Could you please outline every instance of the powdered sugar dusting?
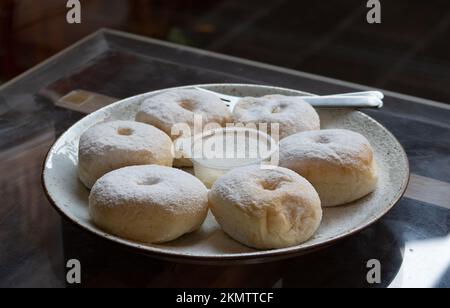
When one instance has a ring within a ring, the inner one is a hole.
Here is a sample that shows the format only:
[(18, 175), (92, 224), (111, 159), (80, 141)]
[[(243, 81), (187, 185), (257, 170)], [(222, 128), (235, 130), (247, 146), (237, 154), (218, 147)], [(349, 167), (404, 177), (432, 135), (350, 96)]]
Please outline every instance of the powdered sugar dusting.
[(245, 123), (278, 123), (280, 126), (280, 139), (299, 132), (316, 130), (320, 130), (320, 119), (314, 108), (309, 104), (299, 97), (294, 97), (278, 95), (269, 95), (260, 98), (248, 97), (241, 99), (234, 109), (233, 115), (236, 122)]
[(179, 214), (182, 213), (195, 213), (202, 208), (207, 200), (207, 189), (197, 178), (181, 170), (165, 167), (152, 165), (150, 166), (135, 166), (123, 168), (109, 173), (97, 181), (92, 190), (90, 199), (102, 204), (108, 204), (109, 207), (121, 206), (129, 204), (147, 209), (154, 206), (164, 206), (165, 211)]
[(336, 164), (343, 166), (358, 166), (362, 162), (362, 166), (365, 166), (372, 161), (373, 156), (372, 152), (372, 148), (368, 140), (360, 134), (352, 131), (339, 129), (331, 129), (322, 131), (306, 132), (293, 135), (282, 140), (280, 144), (280, 161), (282, 165), (289, 165), (297, 163), (307, 164), (313, 162), (326, 162)]
[[(196, 90), (183, 89), (164, 92), (163, 93), (149, 98), (144, 101), (139, 110), (136, 117), (136, 121), (147, 123), (159, 128), (171, 136), (173, 125), (181, 123), (188, 124), (192, 129), (194, 126), (194, 115), (202, 116), (203, 124), (212, 123), (217, 123), (223, 126), (231, 120), (231, 113), (226, 105), (222, 102), (218, 96)], [(178, 136), (172, 136), (174, 138), (180, 137)]]
[[(160, 145), (166, 143), (172, 143), (168, 136), (158, 129), (149, 125), (132, 121), (112, 121), (98, 124), (90, 128), (81, 136), (79, 148), (83, 155), (96, 155), (101, 154), (115, 148), (124, 150), (135, 151), (144, 151), (150, 148), (160, 148)], [(126, 131), (128, 133), (121, 135), (121, 131)]]
[(277, 198), (284, 195), (289, 194), (300, 196), (303, 199), (311, 200), (318, 197), (316, 192), (310, 183), (293, 171), (284, 168), (262, 169), (258, 166), (251, 166), (235, 169), (231, 171), (217, 181), (212, 188), (213, 193), (245, 210), (249, 208), (264, 210), (265, 207), (272, 202), (277, 203)]
[(86, 130), (80, 138), (79, 145), (79, 172), (80, 178), (87, 187), (92, 187), (96, 180), (108, 172), (122, 167), (135, 165), (154, 164), (169, 166), (173, 165), (172, 140), (162, 131), (152, 126), (145, 124), (132, 121), (112, 121), (98, 124)]

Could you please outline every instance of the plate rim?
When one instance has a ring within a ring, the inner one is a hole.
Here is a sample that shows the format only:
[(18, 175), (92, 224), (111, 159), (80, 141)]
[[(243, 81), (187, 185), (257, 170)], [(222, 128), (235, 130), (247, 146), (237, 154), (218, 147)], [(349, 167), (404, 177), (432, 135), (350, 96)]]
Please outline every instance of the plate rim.
[(65, 220), (70, 222), (82, 230), (94, 235), (99, 238), (119, 246), (138, 253), (164, 260), (186, 263), (219, 265), (237, 262), (246, 264), (268, 262), (291, 258), (297, 256), (306, 254), (334, 244), (340, 241), (364, 230), (377, 222), (387, 214), (403, 197), (410, 182), (411, 172), (409, 159), (403, 146), (393, 134), (383, 125), (368, 115), (356, 109), (355, 111), (367, 119), (374, 122), (384, 130), (392, 139), (396, 141), (406, 164), (406, 171), (407, 177), (403, 178), (402, 186), (393, 200), (385, 209), (362, 225), (347, 231), (325, 242), (315, 244), (305, 248), (296, 246), (273, 250), (266, 250), (233, 254), (212, 254), (207, 256), (191, 255), (183, 253), (168, 251), (162, 251), (158, 248), (147, 246), (143, 243), (139, 243), (116, 236), (103, 231), (98, 231), (81, 223), (76, 219), (67, 214), (57, 203), (53, 198), (47, 187), (46, 177), (47, 171), (46, 167), (55, 146), (64, 136), (68, 130), (69, 130), (80, 121), (93, 117), (98, 113), (114, 107), (127, 101), (135, 100), (143, 96), (156, 95), (159, 93), (175, 89), (199, 87), (246, 87), (263, 88), (269, 90), (275, 90), (296, 92), (302, 95), (316, 95), (311, 93), (293, 89), (268, 85), (233, 83), (214, 83), (210, 84), (198, 84), (173, 87), (151, 91), (135, 95), (118, 101), (102, 108), (90, 114), (76, 122), (67, 129), (56, 139), (47, 152), (42, 166), (41, 181), (45, 195), (52, 206)]

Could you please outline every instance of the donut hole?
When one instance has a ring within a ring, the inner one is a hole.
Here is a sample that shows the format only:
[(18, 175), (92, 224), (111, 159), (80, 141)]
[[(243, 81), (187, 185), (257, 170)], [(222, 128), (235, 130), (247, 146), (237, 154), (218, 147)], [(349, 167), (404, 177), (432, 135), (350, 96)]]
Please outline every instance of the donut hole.
[(276, 106), (272, 107), (271, 112), (273, 114), (281, 113), (285, 107), (284, 105), (278, 105), (280, 106)]
[(269, 191), (273, 191), (277, 190), (280, 186), (281, 183), (280, 182), (268, 181), (261, 181), (260, 184), (263, 190)]
[(195, 105), (193, 101), (189, 100), (182, 100), (179, 102), (179, 106), (184, 109), (189, 111), (193, 111), (195, 109)]
[(133, 133), (134, 132), (133, 129), (129, 128), (119, 128), (117, 131), (118, 134), (122, 136), (131, 136)]
[(138, 182), (138, 185), (141, 186), (153, 186), (159, 184), (161, 181), (161, 179), (157, 178), (149, 178), (142, 181)]
[(330, 137), (329, 139), (327, 136), (319, 136), (315, 138), (314, 141), (319, 144), (327, 144), (331, 143)]

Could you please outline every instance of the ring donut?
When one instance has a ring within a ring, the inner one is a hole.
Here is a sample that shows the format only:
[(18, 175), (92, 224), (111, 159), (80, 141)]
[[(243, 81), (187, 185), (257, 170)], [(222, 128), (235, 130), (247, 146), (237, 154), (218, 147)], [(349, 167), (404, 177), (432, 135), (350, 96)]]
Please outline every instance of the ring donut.
[(165, 133), (154, 127), (149, 125), (132, 121), (112, 121), (95, 125), (82, 134), (79, 143), (79, 152), (78, 156), (79, 160), (78, 169), (79, 177), (86, 187), (91, 188), (100, 177), (109, 172), (126, 166), (155, 164), (171, 167), (173, 162), (172, 140)]
[(254, 123), (256, 124), (265, 123), (269, 124), (269, 133), (272, 133), (270, 129), (270, 124), (279, 123), (279, 140), (294, 134), (305, 131), (309, 131), (320, 130), (320, 120), (319, 116), (313, 107), (302, 99), (298, 97), (293, 97), (278, 95), (270, 95), (258, 98), (247, 97), (240, 100), (234, 109), (233, 116), (236, 122), (245, 124)]
[(209, 194), (209, 201), (212, 212), (223, 229), (229, 236), (245, 245), (258, 249), (271, 249), (288, 247), (298, 245), (310, 239), (316, 232), (321, 222), (322, 216), (321, 202), (317, 193), (309, 182), (294, 172), (284, 168), (278, 168), (265, 170), (258, 166), (251, 166), (234, 169), (218, 180), (213, 186)]
[(92, 189), (89, 199), (89, 213), (95, 224), (105, 231), (120, 237), (144, 243), (164, 243), (174, 240), (183, 235), (197, 230), (205, 220), (208, 210), (207, 188), (197, 179), (193, 176), (180, 170), (161, 166), (152, 165), (150, 166), (135, 166), (119, 169), (109, 173), (98, 180)]
[(197, 90), (183, 89), (165, 91), (161, 94), (148, 98), (141, 106), (136, 116), (136, 121), (146, 123), (155, 126), (163, 131), (174, 139), (181, 137), (180, 135), (173, 135), (172, 129), (178, 124), (186, 124), (192, 132), (188, 135), (183, 135), (185, 138), (191, 136), (194, 129), (194, 115), (202, 116), (202, 124), (216, 123), (222, 127), (231, 120), (231, 113), (226, 105), (221, 101), (219, 97), (213, 94), (205, 93)]

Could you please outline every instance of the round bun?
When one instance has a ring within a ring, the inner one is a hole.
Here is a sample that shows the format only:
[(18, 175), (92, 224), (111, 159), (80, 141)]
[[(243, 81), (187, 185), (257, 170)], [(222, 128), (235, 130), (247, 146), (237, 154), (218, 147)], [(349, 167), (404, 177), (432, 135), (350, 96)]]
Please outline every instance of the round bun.
[(241, 99), (234, 109), (233, 115), (236, 122), (246, 124), (253, 123), (257, 124), (261, 123), (265, 123), (269, 124), (269, 133), (271, 133), (270, 124), (275, 123), (279, 123), (279, 134), (280, 140), (290, 135), (305, 131), (312, 131), (320, 129), (320, 120), (319, 116), (313, 107), (302, 99), (298, 97), (293, 97), (278, 95), (271, 95), (258, 98), (250, 97)]
[[(226, 105), (222, 102), (218, 96), (196, 90), (182, 89), (180, 90), (173, 90), (164, 92), (161, 94), (148, 98), (141, 106), (136, 116), (136, 121), (150, 124), (160, 129), (170, 136), (175, 140), (181, 136), (188, 137), (193, 135), (194, 127), (194, 115), (201, 116), (203, 125), (215, 123), (222, 127), (231, 120), (231, 113)], [(176, 124), (181, 124), (186, 125), (191, 130), (190, 134), (172, 135), (172, 130)]]
[(232, 170), (216, 182), (209, 193), (209, 201), (211, 209), (218, 222), (226, 233), (234, 239), (250, 247), (258, 249), (272, 249), (288, 247), (298, 245), (310, 239), (316, 232), (321, 222), (322, 216), (321, 202), (317, 193), (311, 184), (296, 173), (284, 168), (264, 169), (258, 166), (251, 166)]
[(364, 136), (352, 131), (335, 129), (301, 133), (288, 137), (280, 142), (280, 166), (293, 170), (308, 180), (318, 192), (324, 207), (331, 207), (346, 204), (362, 198), (375, 190), (378, 180), (377, 169), (372, 148), (369, 142)]
[(78, 167), (79, 173), (79, 177), (86, 187), (91, 188), (98, 179), (105, 174), (113, 170), (128, 166), (154, 164), (168, 166), (172, 166), (173, 161), (172, 140), (163, 132), (156, 128), (146, 124), (129, 121), (113, 121), (99, 124), (92, 127), (82, 134), (79, 144), (79, 162)]
[(89, 209), (91, 217), (94, 223), (105, 231), (120, 237), (144, 243), (162, 243), (171, 241), (183, 235), (197, 230), (205, 220), (208, 210), (208, 192), (205, 186), (193, 176), (185, 172), (172, 168), (153, 165), (149, 166), (135, 166), (123, 168), (109, 173), (97, 181), (92, 190), (89, 199)]

